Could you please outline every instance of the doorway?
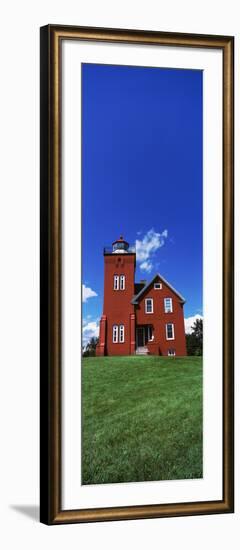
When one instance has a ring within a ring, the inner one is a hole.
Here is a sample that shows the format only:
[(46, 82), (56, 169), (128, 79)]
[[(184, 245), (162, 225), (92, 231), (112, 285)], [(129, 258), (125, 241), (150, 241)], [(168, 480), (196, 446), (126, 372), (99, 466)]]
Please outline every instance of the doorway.
[(145, 328), (143, 327), (137, 327), (137, 347), (144, 347), (145, 345)]

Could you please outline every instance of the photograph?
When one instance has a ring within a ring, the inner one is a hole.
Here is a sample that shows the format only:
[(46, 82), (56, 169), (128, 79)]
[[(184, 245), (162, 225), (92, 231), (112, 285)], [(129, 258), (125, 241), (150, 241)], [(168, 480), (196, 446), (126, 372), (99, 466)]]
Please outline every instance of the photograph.
[(156, 31), (52, 25), (41, 27), (41, 413), (41, 522), (51, 524), (180, 516), (231, 512), (233, 508), (233, 172), (233, 37)]
[(81, 479), (82, 485), (197, 479), (203, 478), (203, 329), (204, 323), (203, 300), (203, 70), (89, 63), (81, 63), (81, 142), (82, 236), (82, 328), (81, 342), (82, 416), (82, 452)]
[(240, 184), (240, 139), (239, 124), (240, 62), (239, 1), (194, 3), (189, 0), (164, 2), (92, 0), (85, 2), (50, 0), (13, 2), (2, 3), (1, 122), (2, 137), (1, 180), (1, 303), (2, 322), (1, 361), (3, 377), (1, 382), (1, 519), (0, 546), (3, 550), (86, 550), (199, 550), (238, 550), (240, 534), (240, 490), (239, 486), (240, 350), (238, 345), (240, 293)]

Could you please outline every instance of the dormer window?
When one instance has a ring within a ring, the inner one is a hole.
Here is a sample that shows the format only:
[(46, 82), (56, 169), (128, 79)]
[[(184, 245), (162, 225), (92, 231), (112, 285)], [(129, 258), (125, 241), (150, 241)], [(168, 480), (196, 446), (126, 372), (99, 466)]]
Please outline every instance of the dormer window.
[(125, 290), (125, 275), (120, 275), (120, 290)]

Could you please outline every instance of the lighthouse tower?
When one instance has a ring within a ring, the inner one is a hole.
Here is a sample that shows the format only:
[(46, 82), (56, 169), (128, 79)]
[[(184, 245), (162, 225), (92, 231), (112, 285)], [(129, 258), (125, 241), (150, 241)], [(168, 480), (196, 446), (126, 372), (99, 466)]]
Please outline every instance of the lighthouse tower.
[(97, 356), (110, 355), (129, 355), (135, 353), (135, 319), (134, 306), (131, 302), (134, 292), (135, 269), (136, 263), (136, 253), (129, 248), (129, 243), (121, 237), (113, 242), (111, 248), (104, 248), (104, 293), (103, 312), (100, 323), (99, 343), (96, 350)]

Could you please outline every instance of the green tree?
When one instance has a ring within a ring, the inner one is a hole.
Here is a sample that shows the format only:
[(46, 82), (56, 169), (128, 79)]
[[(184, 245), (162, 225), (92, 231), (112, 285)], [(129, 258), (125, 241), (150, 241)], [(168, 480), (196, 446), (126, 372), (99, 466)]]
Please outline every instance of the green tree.
[(92, 357), (96, 355), (96, 347), (99, 341), (99, 338), (95, 337), (91, 337), (90, 341), (89, 341), (84, 349), (83, 354), (84, 357)]
[(186, 338), (187, 352), (188, 355), (202, 356), (203, 348), (203, 320), (201, 319), (196, 319), (196, 320), (191, 328), (192, 330), (191, 334), (186, 334)]

